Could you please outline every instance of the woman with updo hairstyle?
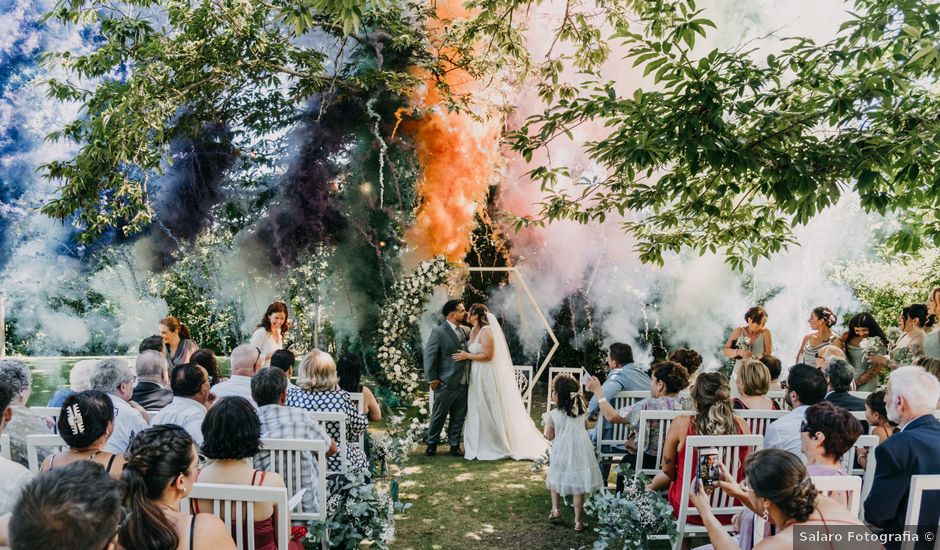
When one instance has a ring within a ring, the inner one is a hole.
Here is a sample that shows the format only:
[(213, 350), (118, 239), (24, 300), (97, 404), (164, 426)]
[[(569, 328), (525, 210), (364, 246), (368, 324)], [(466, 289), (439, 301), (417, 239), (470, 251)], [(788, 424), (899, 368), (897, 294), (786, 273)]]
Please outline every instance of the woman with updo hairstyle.
[(800, 345), (796, 361), (795, 362), (816, 368), (816, 360), (819, 353), (824, 347), (831, 345), (844, 350), (843, 341), (831, 331), (832, 327), (837, 323), (837, 317), (831, 309), (825, 306), (818, 306), (812, 310), (808, 321), (811, 329), (815, 332), (805, 335)]
[[(209, 461), (199, 474), (199, 482), (235, 485), (275, 487), (285, 487), (282, 476), (275, 472), (267, 472), (254, 469), (251, 459), (262, 449), (260, 420), (254, 406), (245, 398), (235, 396), (223, 397), (210, 408), (202, 423), (203, 441), (201, 452)], [(253, 533), (256, 550), (277, 550), (276, 506), (271, 503), (255, 503)], [(193, 511), (198, 513), (201, 509), (212, 510), (212, 501), (193, 500)], [(245, 532), (245, 537), (252, 536)]]
[(736, 381), (739, 396), (733, 399), (733, 408), (740, 410), (778, 410), (778, 405), (766, 395), (770, 389), (771, 376), (768, 368), (761, 361), (754, 359), (747, 359), (742, 361)]
[[(765, 538), (753, 548), (757, 550), (791, 550), (799, 547), (795, 533), (798, 527), (814, 526), (811, 532), (825, 536), (834, 528), (840, 528), (844, 534), (845, 526), (851, 526), (860, 535), (868, 533), (864, 540), (853, 542), (852, 548), (871, 550), (882, 548), (866, 526), (842, 504), (818, 493), (806, 468), (796, 455), (781, 449), (762, 449), (748, 456), (743, 469), (747, 476), (747, 488), (742, 487), (721, 464), (721, 477), (717, 488), (744, 504), (757, 515), (763, 517), (777, 529), (774, 536)], [(690, 490), (690, 500), (700, 514), (711, 542), (715, 550), (739, 549), (743, 547), (726, 531), (725, 523), (712, 512), (710, 501), (711, 490), (704, 487), (697, 478)], [(814, 544), (829, 548), (823, 543), (807, 543)]]
[(85, 460), (100, 464), (113, 478), (120, 479), (125, 461), (124, 457), (103, 450), (113, 430), (114, 409), (111, 400), (105, 393), (94, 390), (87, 390), (67, 397), (64, 401), (57, 421), (58, 433), (70, 448), (68, 450), (50, 455), (42, 462), (41, 471), (43, 472), (75, 462)]
[(694, 384), (698, 371), (703, 362), (702, 356), (695, 350), (687, 348), (681, 348), (671, 353), (666, 360), (677, 363), (683, 366), (688, 373), (689, 377), (688, 381), (689, 385)]
[(191, 358), (191, 362), (202, 366), (207, 372), (209, 379), (210, 387), (229, 379), (221, 376), (221, 372), (219, 368), (217, 358), (212, 350), (205, 348), (201, 348), (192, 354)]
[(198, 346), (191, 338), (188, 328), (174, 316), (167, 316), (159, 321), (160, 336), (163, 338), (164, 346), (164, 354), (170, 368), (190, 362), (191, 355), (198, 349)]
[(192, 439), (183, 428), (173, 425), (158, 425), (140, 432), (131, 439), (126, 455), (127, 460), (122, 477), (125, 487), (125, 507), (128, 512), (126, 522), (119, 530), (119, 543), (122, 548), (138, 550), (234, 550), (236, 545), (221, 519), (209, 513), (192, 514), (179, 511), (181, 499), (189, 495), (196, 480), (199, 464), (199, 457)]
[(288, 319), (288, 308), (284, 302), (277, 301), (270, 304), (256, 329), (252, 335), (249, 343), (259, 349), (264, 359), (263, 367), (270, 367), (270, 359), (277, 350), (284, 349), (284, 334), (292, 326)]
[(732, 375), (732, 380), (736, 377), (743, 360), (760, 357), (765, 354), (772, 354), (772, 338), (769, 329), (765, 328), (768, 316), (763, 307), (755, 306), (747, 310), (744, 316), (746, 325), (734, 328), (726, 341), (723, 352), (726, 357), (735, 360), (735, 366)]
[[(697, 379), (690, 392), (694, 407), (695, 414), (678, 416), (671, 424), (666, 434), (663, 450), (661, 470), (647, 488), (651, 490), (661, 491), (668, 487), (667, 499), (673, 508), (674, 517), (678, 517), (681, 488), (690, 481), (683, 479), (683, 470), (685, 458), (685, 444), (687, 436), (702, 435), (729, 435), (750, 434), (749, 429), (744, 420), (733, 413), (730, 388), (727, 380), (721, 373), (702, 373)], [(748, 452), (747, 448), (742, 447), (739, 451), (739, 460), (742, 464)], [(692, 454), (693, 464), (698, 464), (697, 452)], [(699, 518), (693, 517), (687, 521), (695, 524)], [(731, 516), (724, 516), (726, 523), (731, 521)], [(743, 472), (739, 472), (739, 476), (743, 477)]]

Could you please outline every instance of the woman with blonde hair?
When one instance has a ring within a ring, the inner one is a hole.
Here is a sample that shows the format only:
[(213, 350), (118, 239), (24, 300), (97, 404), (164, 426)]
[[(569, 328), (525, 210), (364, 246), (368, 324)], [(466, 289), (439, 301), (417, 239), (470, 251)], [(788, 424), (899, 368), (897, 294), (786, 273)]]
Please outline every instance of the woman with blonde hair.
[(742, 362), (736, 381), (739, 396), (733, 399), (733, 409), (777, 410), (778, 408), (775, 402), (766, 395), (770, 388), (771, 375), (769, 369), (762, 363), (755, 359), (747, 359)]
[[(340, 388), (335, 362), (327, 352), (315, 348), (301, 362), (298, 375), (297, 385), (288, 389), (286, 402), (287, 406), (300, 408), (313, 412), (340, 412), (346, 415), (346, 437), (350, 474), (368, 473), (368, 461), (363, 451), (349, 442), (356, 440), (369, 424), (365, 414), (360, 412), (347, 391)], [(338, 452), (328, 458), (328, 467), (331, 472), (339, 472), (342, 468), (341, 458), (345, 449), (337, 447)], [(332, 422), (325, 425), (330, 436), (338, 443), (341, 439), (338, 424)]]

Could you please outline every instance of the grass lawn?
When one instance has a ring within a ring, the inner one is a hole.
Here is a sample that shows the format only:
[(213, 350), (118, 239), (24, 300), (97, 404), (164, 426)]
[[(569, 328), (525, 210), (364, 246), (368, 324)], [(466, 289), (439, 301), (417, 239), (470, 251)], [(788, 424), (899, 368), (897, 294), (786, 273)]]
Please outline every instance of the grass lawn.
[(438, 456), (431, 458), (423, 456), (423, 445), (408, 463), (402, 483), (400, 497), (402, 501), (412, 503), (412, 507), (396, 517), (396, 538), (391, 547), (397, 549), (506, 549), (561, 549), (590, 547), (595, 538), (589, 529), (581, 533), (574, 532), (573, 508), (563, 507), (563, 525), (554, 526), (549, 523), (550, 499), (544, 480), (545, 472), (531, 473), (531, 463), (506, 460), (494, 462), (470, 461), (449, 456), (446, 446), (439, 448)]

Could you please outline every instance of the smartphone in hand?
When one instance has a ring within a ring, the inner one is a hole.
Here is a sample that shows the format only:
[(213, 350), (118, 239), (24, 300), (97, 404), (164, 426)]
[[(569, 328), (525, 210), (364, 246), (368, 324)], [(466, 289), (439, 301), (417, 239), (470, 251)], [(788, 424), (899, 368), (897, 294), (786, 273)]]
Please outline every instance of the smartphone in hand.
[(720, 478), (720, 470), (718, 464), (718, 450), (715, 448), (704, 448), (699, 451), (697, 476), (701, 479), (704, 486), (716, 486)]

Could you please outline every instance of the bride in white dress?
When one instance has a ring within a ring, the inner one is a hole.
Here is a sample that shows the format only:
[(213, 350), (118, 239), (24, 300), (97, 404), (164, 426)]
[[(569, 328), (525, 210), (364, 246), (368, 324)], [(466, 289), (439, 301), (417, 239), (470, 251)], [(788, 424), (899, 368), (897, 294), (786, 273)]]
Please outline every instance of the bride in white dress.
[(508, 346), (498, 321), (483, 304), (474, 304), (469, 311), (469, 320), (473, 328), (470, 334), (467, 352), (459, 352), (453, 356), (455, 360), (472, 360), (464, 435), (465, 459), (497, 460), (509, 457), (516, 460), (536, 460), (544, 455), (548, 445), (546, 440), (529, 415), (517, 385)]

